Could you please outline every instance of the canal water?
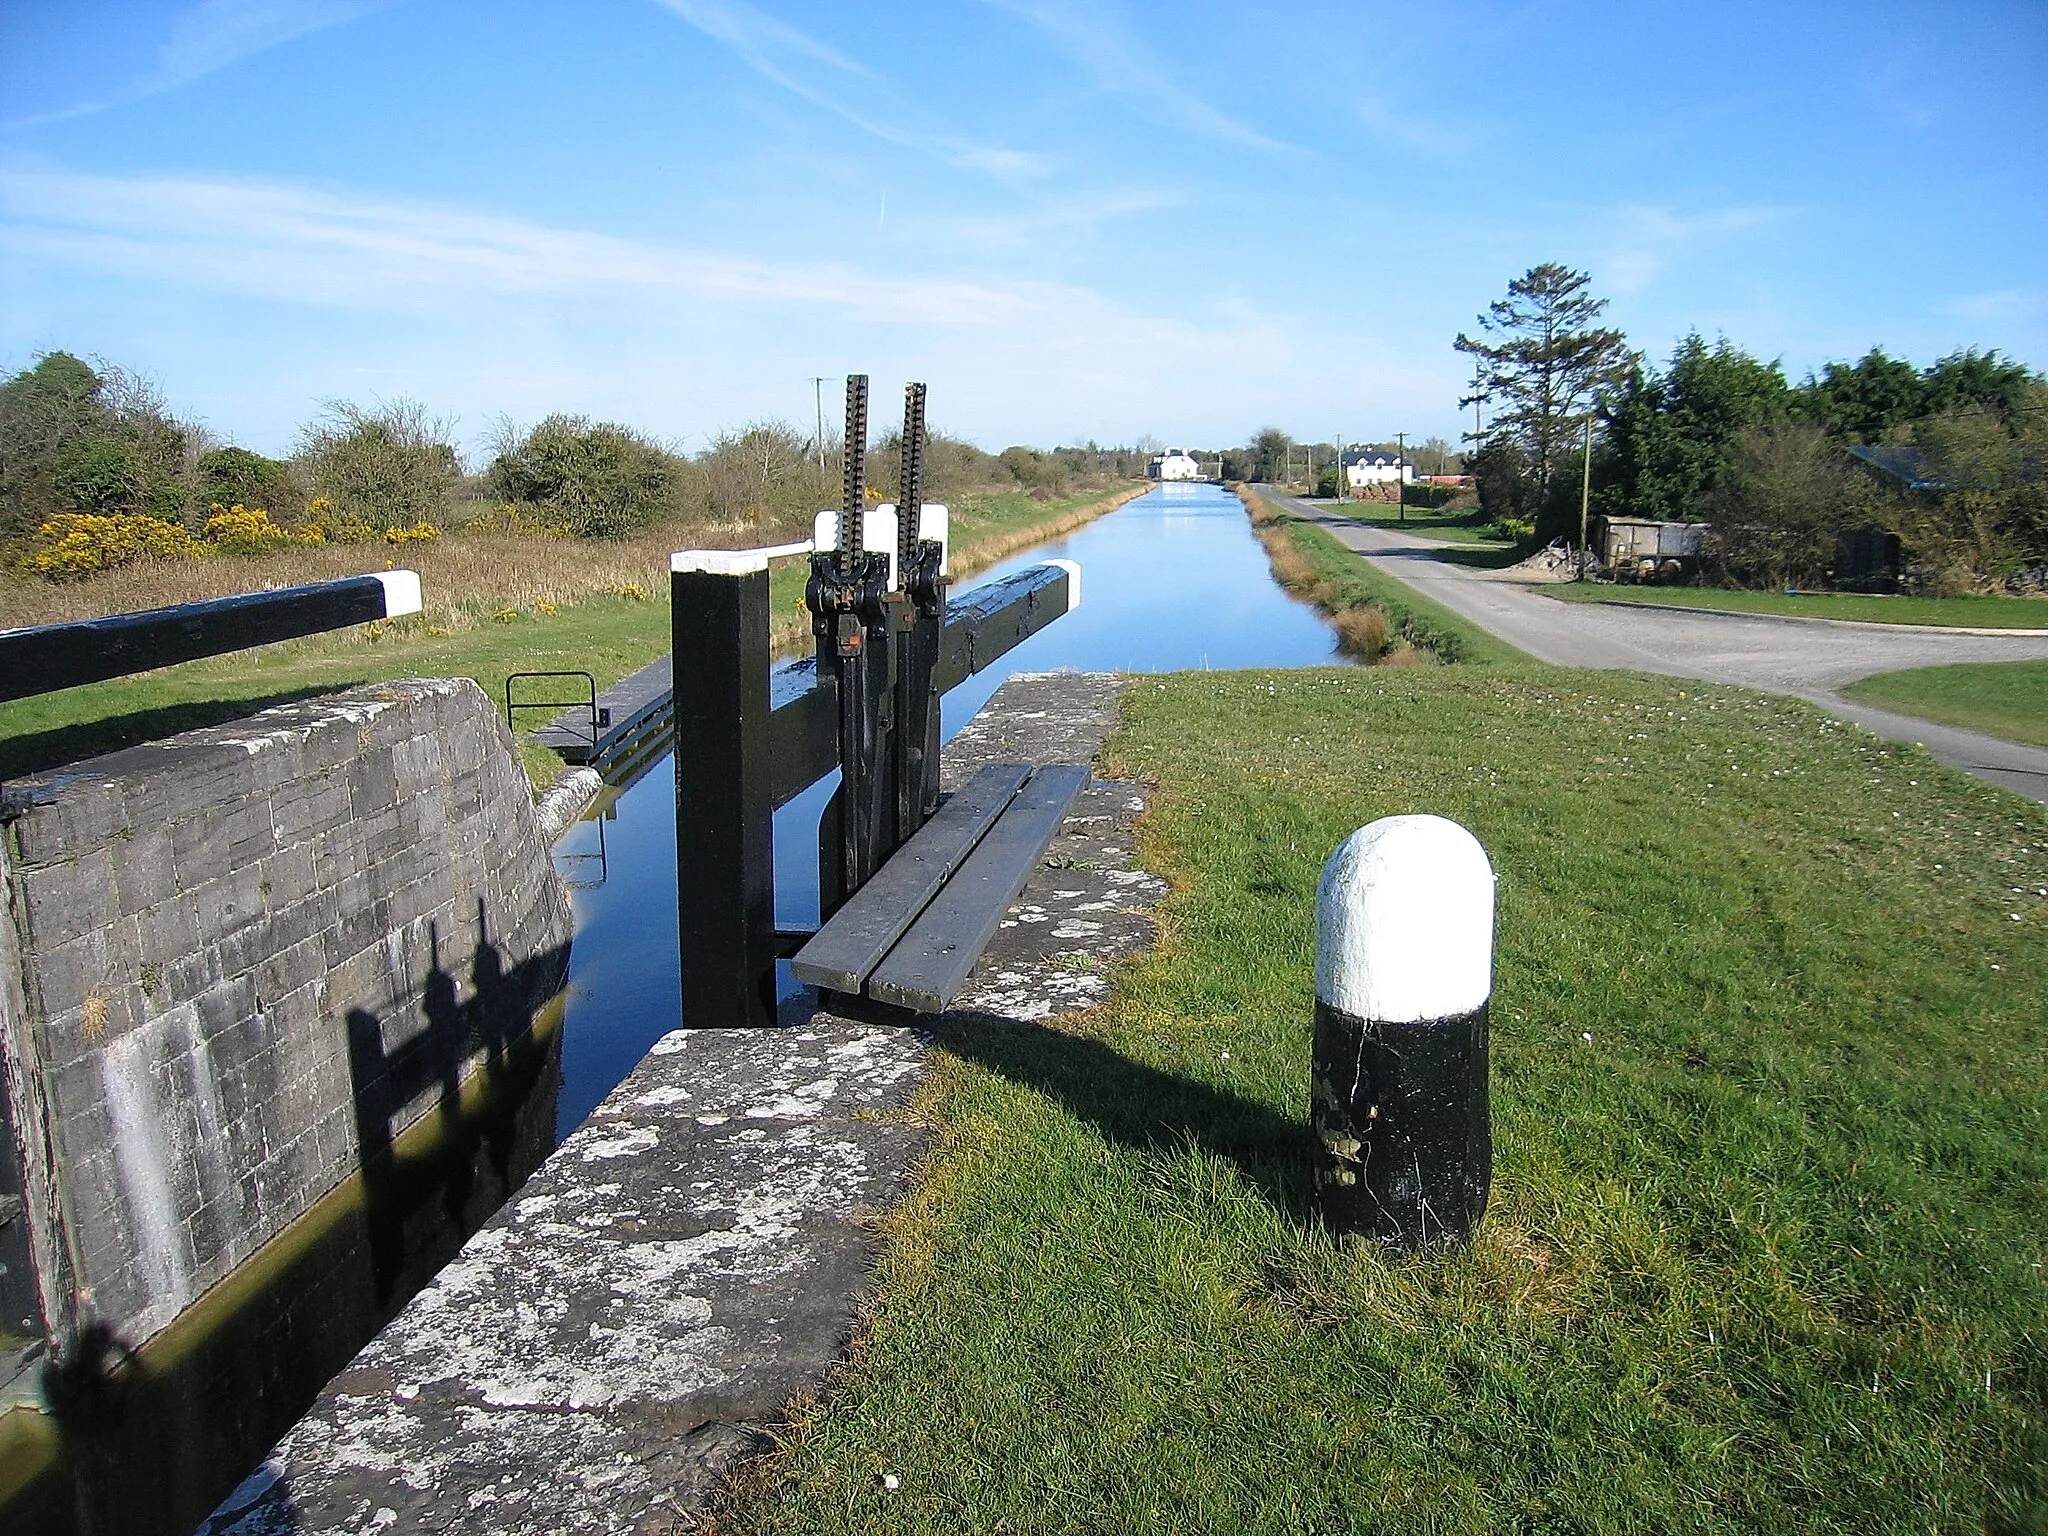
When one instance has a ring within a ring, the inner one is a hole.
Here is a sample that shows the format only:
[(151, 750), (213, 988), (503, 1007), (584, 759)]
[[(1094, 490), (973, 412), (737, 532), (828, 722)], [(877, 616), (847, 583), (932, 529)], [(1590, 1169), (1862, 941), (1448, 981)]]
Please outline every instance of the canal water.
[[(1271, 579), (1268, 562), (1236, 496), (1212, 485), (1171, 485), (1157, 488), (1062, 539), (1040, 546), (970, 580), (972, 586), (1056, 557), (1081, 565), (1083, 604), (945, 695), (942, 722), (949, 739), (1011, 673), (1061, 669), (1138, 672), (1326, 665), (1340, 662), (1332, 631), (1312, 608), (1289, 597)], [(673, 760), (665, 757), (629, 785), (605, 793), (599, 814), (579, 824), (558, 848), (558, 865), (572, 885), (576, 920), (564, 1038), (558, 1135), (566, 1137), (680, 1017)], [(790, 927), (817, 923), (817, 824), (838, 777), (833, 774), (784, 807), (775, 818), (777, 921)]]

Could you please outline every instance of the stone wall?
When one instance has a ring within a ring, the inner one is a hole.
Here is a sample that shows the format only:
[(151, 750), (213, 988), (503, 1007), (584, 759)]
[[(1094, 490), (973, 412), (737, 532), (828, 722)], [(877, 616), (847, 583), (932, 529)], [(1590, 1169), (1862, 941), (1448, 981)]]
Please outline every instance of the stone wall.
[(6, 1021), (13, 1077), (33, 1086), (45, 1132), (27, 1159), (48, 1162), (68, 1276), (52, 1325), (60, 1332), (98, 1321), (128, 1346), (140, 1345), (425, 1113), (454, 1101), (466, 1076), (514, 1047), (566, 975), (569, 917), (509, 734), (481, 689), (467, 679), (394, 682), (289, 705), (9, 785), (4, 856), (26, 1018)]

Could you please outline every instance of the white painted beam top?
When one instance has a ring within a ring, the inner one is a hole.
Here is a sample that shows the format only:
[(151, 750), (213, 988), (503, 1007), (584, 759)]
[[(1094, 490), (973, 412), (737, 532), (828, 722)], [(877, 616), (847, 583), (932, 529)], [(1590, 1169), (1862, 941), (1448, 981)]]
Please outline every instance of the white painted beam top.
[(421, 577), (412, 570), (391, 570), (373, 573), (384, 587), (385, 611), (386, 617), (397, 617), (422, 612), (423, 600)]
[(799, 541), (788, 544), (750, 549), (700, 549), (675, 552), (671, 556), (671, 573), (699, 573), (737, 575), (767, 570), (770, 559), (809, 553), (813, 547), (811, 541)]

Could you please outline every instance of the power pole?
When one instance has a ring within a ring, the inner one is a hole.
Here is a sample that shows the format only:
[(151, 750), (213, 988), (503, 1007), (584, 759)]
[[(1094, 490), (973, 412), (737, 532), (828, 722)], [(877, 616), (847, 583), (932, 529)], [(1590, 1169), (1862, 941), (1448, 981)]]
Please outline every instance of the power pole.
[(1405, 525), (1405, 433), (1397, 431), (1397, 462), (1395, 467), (1397, 484), (1397, 497), (1399, 505), (1398, 522)]
[(826, 376), (813, 376), (814, 390), (814, 401), (816, 409), (816, 430), (815, 441), (818, 466), (822, 469), (825, 462), (822, 419), (822, 383), (826, 381)]
[(1589, 412), (1585, 425), (1579, 552), (1578, 570), (1576, 579), (1582, 581), (1586, 579), (1588, 551), (1587, 547), (1590, 493), (1590, 451), (1592, 418)]

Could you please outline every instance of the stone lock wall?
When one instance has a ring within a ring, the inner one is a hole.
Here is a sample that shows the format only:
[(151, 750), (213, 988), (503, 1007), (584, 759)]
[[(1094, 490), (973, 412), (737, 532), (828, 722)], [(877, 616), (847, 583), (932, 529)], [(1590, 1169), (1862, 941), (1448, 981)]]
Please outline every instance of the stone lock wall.
[(570, 920), (508, 731), (481, 689), (468, 680), (404, 680), (288, 705), (10, 785), (4, 855), (20, 998), (4, 1037), (42, 1133), (21, 1136), (29, 1161), (46, 1162), (71, 1322), (103, 1321), (129, 1346), (145, 1341), (415, 1120), (454, 1097), (469, 1073), (513, 1044), (565, 978)]

